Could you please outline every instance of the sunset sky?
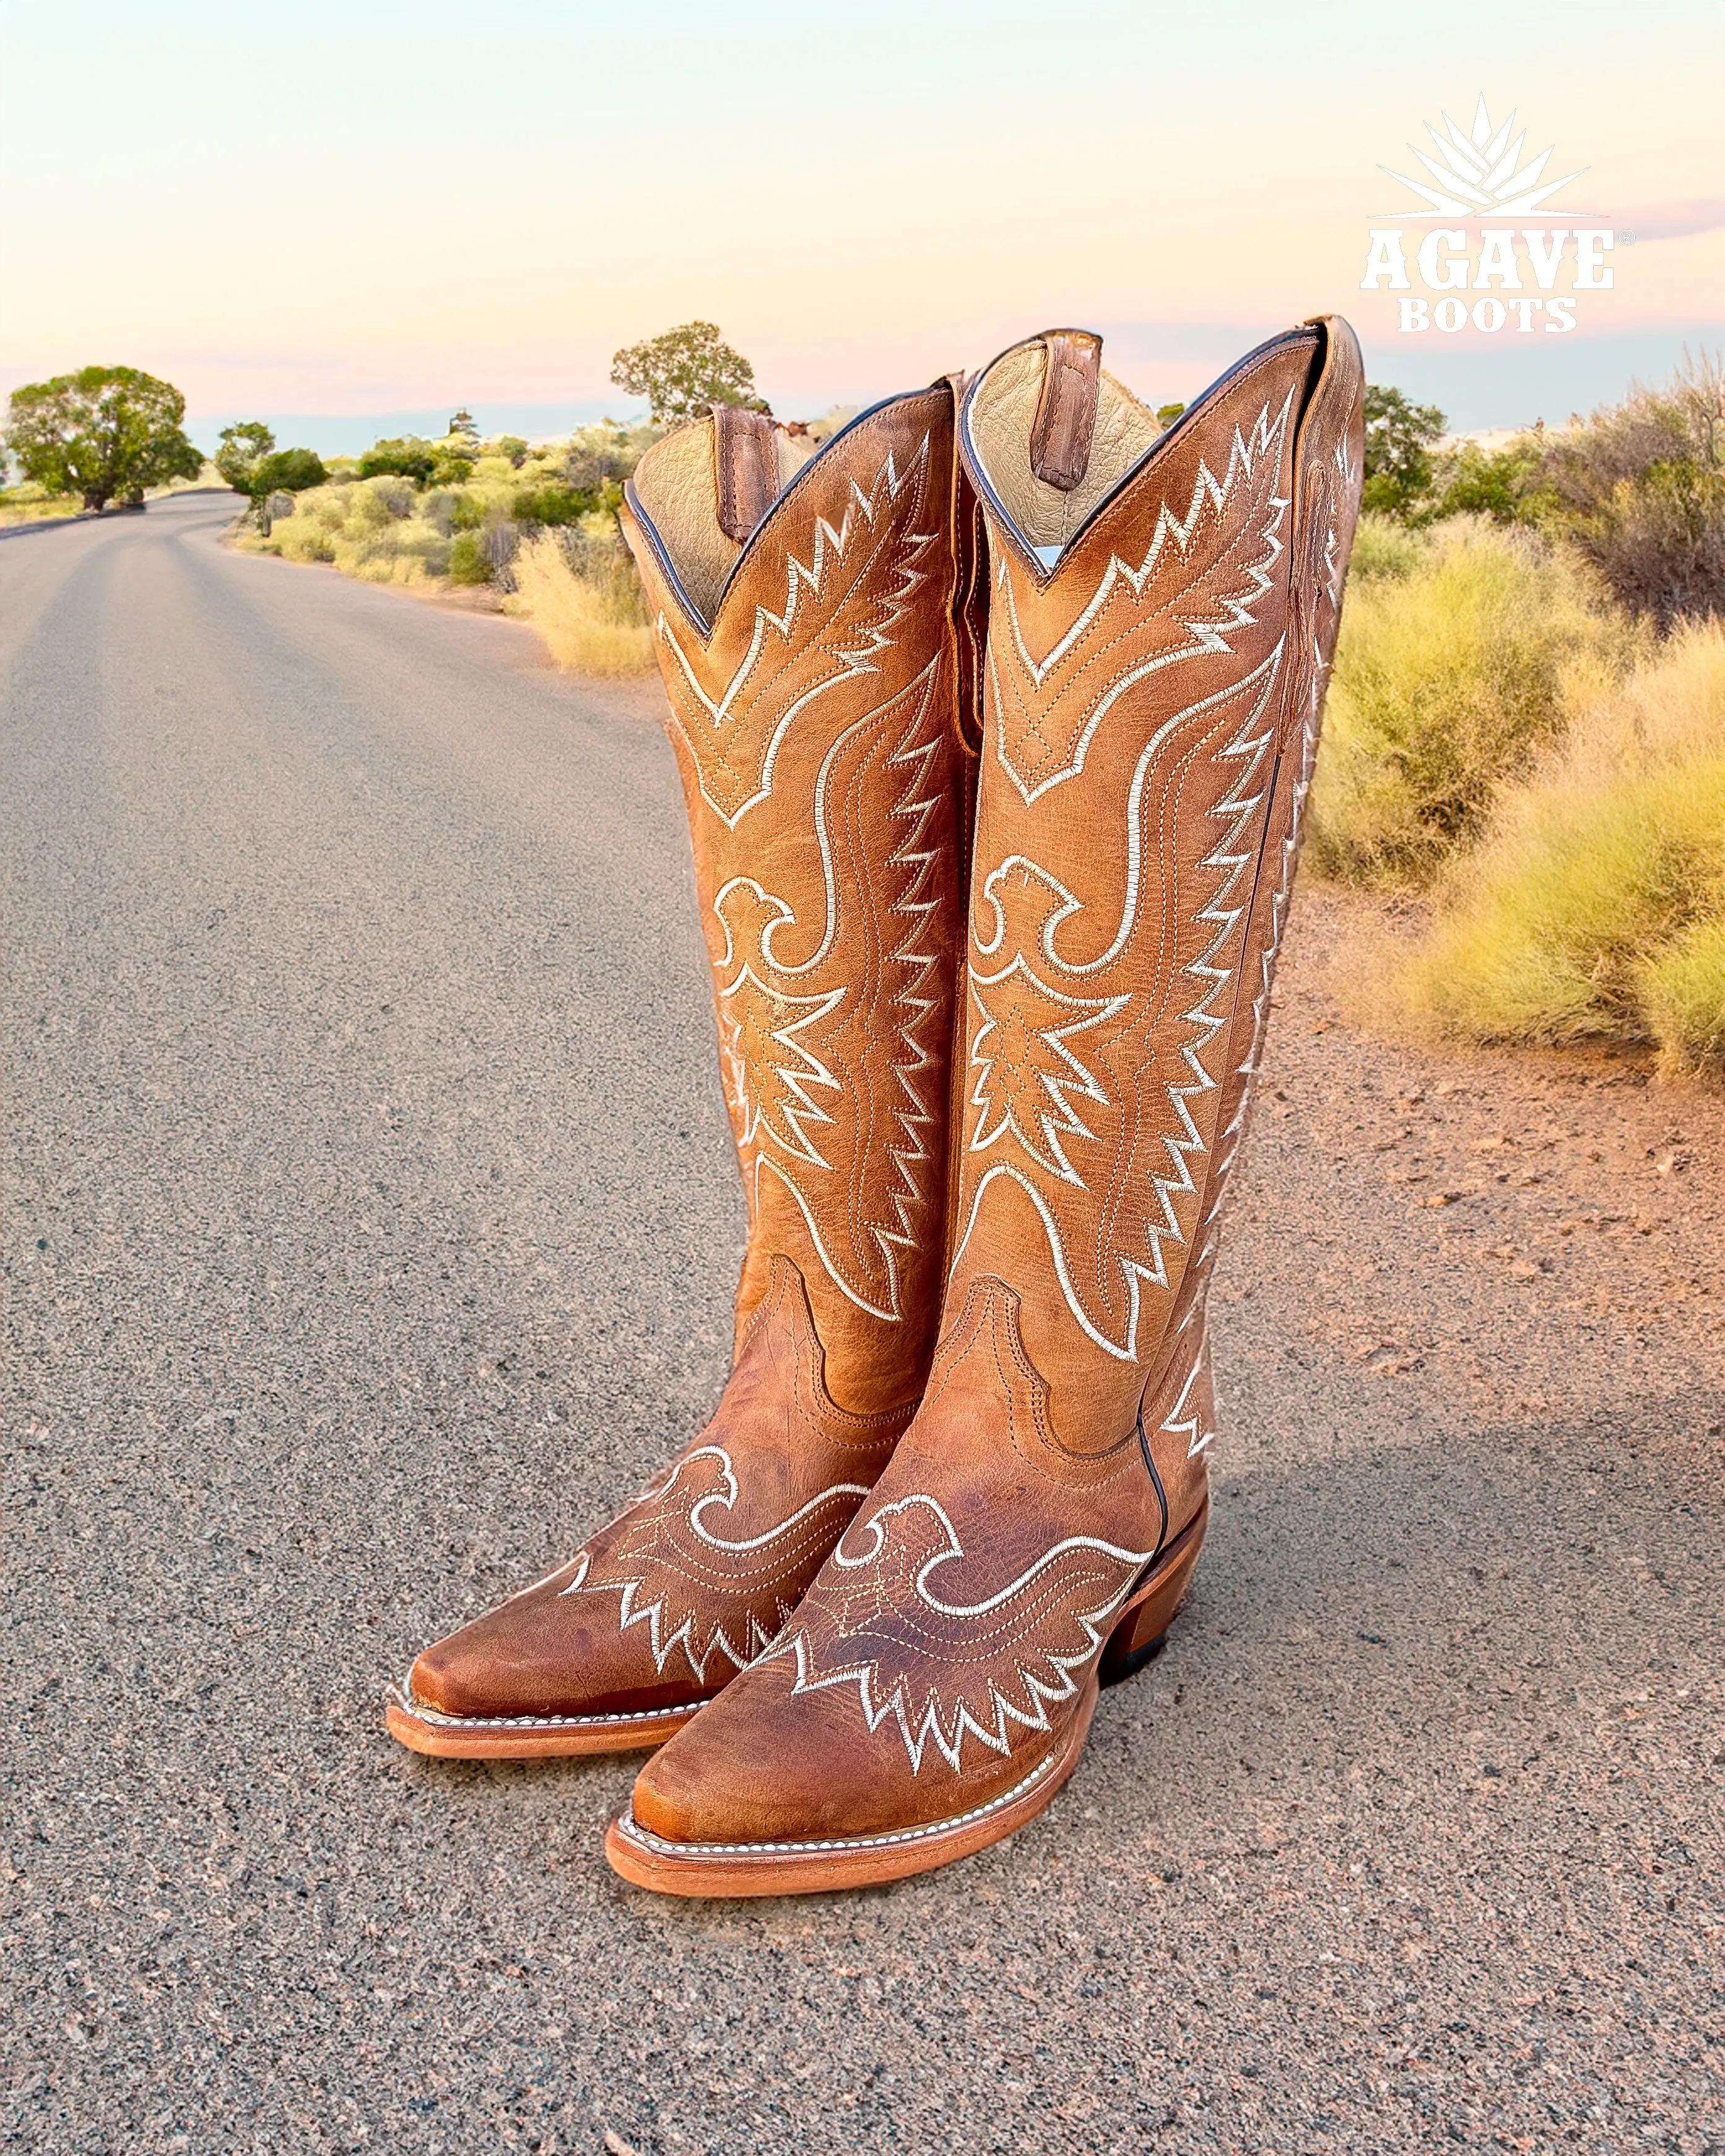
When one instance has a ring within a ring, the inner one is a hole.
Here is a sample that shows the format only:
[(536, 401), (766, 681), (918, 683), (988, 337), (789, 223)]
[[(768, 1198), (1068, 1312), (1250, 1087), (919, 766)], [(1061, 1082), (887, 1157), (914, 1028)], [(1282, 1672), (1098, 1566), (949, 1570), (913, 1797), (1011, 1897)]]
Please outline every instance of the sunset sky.
[[(1559, 418), (1667, 370), (1684, 346), (1725, 344), (1725, 6), (1718, 0), (1642, 0), (1639, 6), (1455, 0), (1442, 9), (1239, 0), (1229, 8), (1016, 0), (877, 0), (877, 5), (502, 0), (480, 8), (437, 0), (300, 0), (275, 8), (229, 0), (0, 0), (0, 388), (99, 360), (144, 366), (187, 390), (194, 436), (256, 413), (329, 450), (469, 404), (485, 425), (546, 431), (630, 403), (607, 383), (615, 347), (696, 315), (718, 321), (783, 416), (870, 398), (990, 355), (1027, 331), (1062, 322), (1102, 329), (1109, 365), (1157, 400), (1189, 396), (1262, 333), (1319, 309), (1345, 311), (1361, 331), (1372, 375), (1436, 400), (1468, 428)], [(1393, 294), (1359, 290), (1370, 226), (1402, 225), (1410, 254), (1432, 223), (1397, 181), (1445, 110), (1466, 131), (1483, 93), (1495, 127), (1515, 109), (1528, 157), (1555, 145), (1545, 177), (1581, 176), (1517, 227), (1572, 206), (1630, 239), (1609, 257), (1614, 285), (1581, 298), (1574, 332), (1401, 334)]]

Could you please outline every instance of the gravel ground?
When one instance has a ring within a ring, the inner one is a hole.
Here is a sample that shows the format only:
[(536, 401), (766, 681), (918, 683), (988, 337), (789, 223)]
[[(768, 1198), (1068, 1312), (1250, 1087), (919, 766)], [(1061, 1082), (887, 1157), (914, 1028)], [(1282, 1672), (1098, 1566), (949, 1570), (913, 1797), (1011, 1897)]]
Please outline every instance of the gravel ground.
[(844, 1899), (779, 1904), (664, 1904), (613, 1879), (598, 1840), (633, 1773), (628, 1758), (485, 1768), (412, 1758), (383, 1735), (378, 1689), (426, 1638), (552, 1565), (695, 1426), (721, 1384), (741, 1230), (673, 772), (649, 690), (559, 679), (522, 629), (220, 548), (224, 506), (204, 497), (0, 547), (7, 1145), (3, 1255), (9, 1437), (3, 2145), (35, 2151), (800, 2152), (1578, 2150), (1725, 2151), (1721, 2051), (1721, 1156), (1717, 1109), (1620, 1063), (1442, 1056), (1365, 1042), (1340, 1024), (1325, 986), (1337, 901), (1302, 900), (1215, 1312), (1225, 1410), (1212, 1533), (1194, 1599), (1163, 1661), (1104, 1700), (1081, 1770), (1051, 1812), (1012, 1842), (942, 1874)]

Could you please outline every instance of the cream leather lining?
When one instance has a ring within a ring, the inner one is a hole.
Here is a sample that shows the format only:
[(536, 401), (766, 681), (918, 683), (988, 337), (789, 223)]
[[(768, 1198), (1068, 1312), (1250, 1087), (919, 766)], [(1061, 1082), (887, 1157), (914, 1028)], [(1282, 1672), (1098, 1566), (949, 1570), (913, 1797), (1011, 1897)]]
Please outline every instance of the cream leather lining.
[[(659, 539), (693, 606), (709, 626), (726, 578), (742, 547), (726, 535), (719, 524), (713, 421), (705, 417), (666, 436), (646, 453), (633, 476), (635, 497)], [(779, 493), (819, 446), (806, 435), (792, 436), (781, 428), (774, 429)]]
[(968, 420), (971, 443), (995, 494), (1028, 545), (1040, 553), (1062, 546), (1163, 431), (1153, 413), (1105, 370), (1101, 375), (1090, 461), (1084, 479), (1070, 493), (1038, 480), (1029, 461), (1029, 442), (1046, 372), (1046, 346), (1040, 340), (1008, 355), (990, 369), (975, 393)]
[(712, 420), (706, 417), (668, 435), (645, 453), (632, 480), (637, 501), (655, 531), (686, 594), (704, 620), (710, 624), (719, 592), (741, 548), (719, 526)]

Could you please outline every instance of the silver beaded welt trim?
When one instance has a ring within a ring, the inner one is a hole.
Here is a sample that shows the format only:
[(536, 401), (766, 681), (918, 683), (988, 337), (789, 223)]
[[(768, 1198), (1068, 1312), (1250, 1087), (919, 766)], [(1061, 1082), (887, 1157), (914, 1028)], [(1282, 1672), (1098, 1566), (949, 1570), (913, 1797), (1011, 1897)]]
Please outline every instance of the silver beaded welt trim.
[(485, 1717), (445, 1715), (419, 1702), (406, 1683), (388, 1688), (391, 1700), (414, 1718), (444, 1727), (458, 1729), (546, 1729), (631, 1724), (663, 1720), (670, 1715), (693, 1713), (704, 1702), (693, 1702), (687, 1708), (669, 1707), (628, 1712), (580, 1716)]
[(677, 1842), (666, 1840), (639, 1825), (632, 1815), (618, 1822), (619, 1833), (651, 1850), (671, 1856), (788, 1854), (860, 1851), (909, 1843), (957, 1830), (997, 1812), (1014, 1802), (1050, 1770), (1060, 1755), (1052, 1753), (1019, 1784), (986, 1804), (954, 1817), (885, 1835), (816, 1840), (718, 1844)]

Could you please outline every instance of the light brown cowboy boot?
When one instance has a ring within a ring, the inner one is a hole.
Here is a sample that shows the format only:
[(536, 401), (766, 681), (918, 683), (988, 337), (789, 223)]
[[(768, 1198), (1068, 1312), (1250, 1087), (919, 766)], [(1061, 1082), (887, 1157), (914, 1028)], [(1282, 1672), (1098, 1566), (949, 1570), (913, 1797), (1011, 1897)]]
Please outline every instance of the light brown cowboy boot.
[(513, 1758), (642, 1747), (667, 1738), (776, 1635), (890, 1457), (921, 1396), (937, 1330), (948, 1214), (950, 1088), (973, 755), (961, 742), (962, 613), (955, 619), (954, 388), (945, 382), (875, 407), (794, 470), (792, 444), (762, 414), (724, 408), (653, 447), (627, 489), (626, 527), (651, 608), (692, 833), (700, 906), (712, 968), (723, 1077), (750, 1210), (732, 1373), (711, 1422), (633, 1506), (547, 1578), (423, 1653), (388, 1708), (390, 1729), (405, 1745), (436, 1754)]
[(961, 452), (984, 508), (992, 567), (985, 719), (970, 911), (968, 1070), (953, 1262), (929, 1390), (893, 1461), (778, 1638), (716, 1707), (644, 1768), (606, 1851), (624, 1877), (669, 1892), (737, 1895), (848, 1887), (928, 1869), (1005, 1836), (1045, 1806), (1078, 1760), (1099, 1686), (1153, 1652), (1183, 1597), (1204, 1531), (1213, 1413), (1204, 1311), (1222, 1198), (1241, 1133), (1292, 875), (1360, 484), (1362, 370), (1350, 330), (1328, 320), (1278, 336), (1239, 363), (1168, 432), (1101, 368), (1098, 339), (1056, 331), (1006, 352), (971, 388), (961, 416)]

